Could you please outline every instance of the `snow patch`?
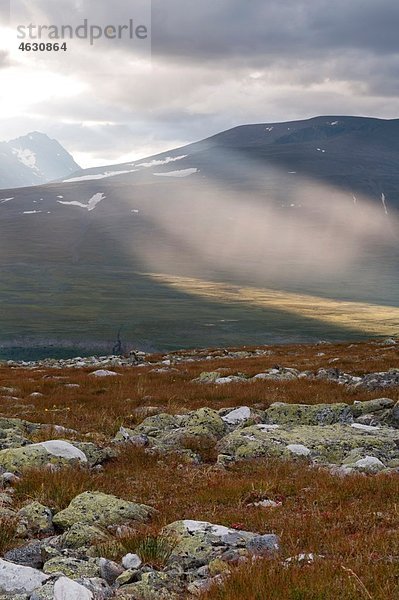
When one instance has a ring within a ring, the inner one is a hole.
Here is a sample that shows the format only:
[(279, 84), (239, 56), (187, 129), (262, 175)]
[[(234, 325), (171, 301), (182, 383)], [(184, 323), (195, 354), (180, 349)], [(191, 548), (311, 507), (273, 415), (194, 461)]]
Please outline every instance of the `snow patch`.
[(0, 199), (0, 203), (2, 204), (3, 203), (9, 202), (9, 201), (14, 199), (14, 197), (9, 197), (11, 198), (6, 198)]
[[(143, 167), (145, 168), (162, 165), (181, 160), (187, 157), (189, 155), (179, 155), (181, 156), (173, 157), (168, 157), (164, 159), (155, 159), (149, 162), (140, 163), (135, 165), (135, 166), (139, 167)], [(134, 163), (131, 164), (134, 165)]]
[(30, 211), (23, 211), (22, 215), (23, 214), (35, 214), (43, 212), (40, 210), (32, 210)]
[(186, 177), (196, 173), (200, 171), (196, 168), (189, 168), (187, 169), (173, 171), (162, 173), (154, 173), (152, 174), (156, 176), (169, 177)]
[(101, 201), (106, 198), (105, 194), (103, 193), (98, 193), (93, 195), (90, 199), (87, 204), (77, 201), (66, 201), (58, 200), (57, 202), (63, 205), (69, 205), (76, 206), (87, 209), (89, 211), (93, 211), (96, 206)]
[(20, 162), (31, 169), (37, 170), (36, 163), (36, 156), (34, 152), (29, 149), (12, 148), (12, 153), (15, 154)]
[(76, 177), (64, 180), (62, 181), (65, 183), (93, 180), (101, 179), (115, 176), (123, 174), (131, 173), (137, 171), (137, 169), (130, 169), (132, 170), (114, 171), (107, 171), (103, 173), (96, 174), (92, 174), (81, 176)]

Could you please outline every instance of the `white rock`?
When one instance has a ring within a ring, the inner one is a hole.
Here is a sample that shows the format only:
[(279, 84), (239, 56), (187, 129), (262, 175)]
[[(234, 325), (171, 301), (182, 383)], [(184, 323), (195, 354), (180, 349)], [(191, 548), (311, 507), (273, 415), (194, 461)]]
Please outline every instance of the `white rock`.
[(208, 531), (216, 536), (221, 537), (231, 534), (235, 534), (238, 532), (225, 526), (210, 524), (212, 523), (207, 522), (191, 520), (184, 520), (183, 523), (187, 531), (191, 533)]
[(280, 428), (281, 427), (277, 424), (257, 424), (256, 427), (262, 431), (272, 431)]
[(376, 457), (370, 456), (366, 456), (365, 458), (357, 460), (353, 465), (354, 466), (360, 468), (368, 469), (373, 470), (379, 470), (385, 468), (385, 465)]
[(122, 559), (122, 564), (125, 569), (136, 569), (140, 567), (142, 563), (141, 559), (140, 558), (137, 554), (127, 553)]
[(231, 383), (235, 380), (231, 377), (228, 376), (224, 377), (220, 377), (213, 382), (216, 384), (226, 384)]
[(67, 577), (60, 577), (56, 582), (54, 586), (54, 600), (92, 600), (93, 596), (92, 592), (83, 586)]
[(223, 421), (231, 425), (243, 422), (250, 418), (251, 414), (250, 408), (246, 406), (242, 406), (230, 412), (221, 418)]
[(79, 449), (70, 443), (63, 440), (52, 440), (48, 441), (42, 442), (36, 444), (32, 444), (29, 446), (30, 448), (39, 447), (44, 447), (49, 454), (67, 459), (77, 459), (83, 462), (87, 462), (87, 458), (85, 454)]
[(248, 506), (251, 506), (265, 508), (274, 508), (282, 506), (282, 502), (276, 502), (272, 500), (266, 499), (260, 501), (249, 504)]
[(118, 373), (108, 370), (103, 369), (99, 369), (89, 374), (96, 377), (103, 377), (114, 376), (118, 376)]
[(16, 594), (29, 594), (44, 583), (50, 577), (38, 570), (33, 568), (19, 565), (0, 559), (0, 592), (6, 592)]
[(290, 444), (286, 447), (291, 453), (300, 456), (308, 456), (311, 454), (311, 450), (305, 446), (301, 444)]
[(380, 430), (378, 426), (374, 426), (366, 425), (358, 423), (355, 423), (351, 424), (351, 426), (352, 428), (360, 430), (367, 432), (372, 432)]

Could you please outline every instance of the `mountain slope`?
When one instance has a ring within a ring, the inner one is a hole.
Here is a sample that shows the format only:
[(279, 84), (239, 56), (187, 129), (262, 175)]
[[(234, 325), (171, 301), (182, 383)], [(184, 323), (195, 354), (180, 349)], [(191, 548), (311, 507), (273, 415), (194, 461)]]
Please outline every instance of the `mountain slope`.
[(42, 184), (69, 175), (80, 168), (69, 153), (55, 140), (51, 139), (46, 135), (36, 131), (8, 142), (0, 142), (0, 188), (15, 188)]
[(358, 193), (379, 196), (383, 193), (395, 203), (399, 197), (399, 177), (397, 166), (399, 147), (399, 119), (391, 120), (358, 117), (336, 116), (324, 116), (306, 120), (281, 123), (269, 123), (239, 126), (201, 141), (138, 161), (78, 171), (72, 175), (72, 181), (83, 181), (116, 177), (121, 181), (132, 183), (139, 182), (154, 182), (156, 177), (169, 176), (173, 179), (197, 174), (224, 183), (247, 184), (248, 180), (261, 186), (268, 186), (271, 178), (275, 178), (278, 170), (280, 176), (301, 175)]
[[(399, 289), (398, 213), (399, 203), (399, 121), (348, 117), (322, 117), (293, 123), (249, 125), (229, 130), (205, 140), (140, 161), (75, 172), (68, 179), (34, 187), (4, 190), (0, 193), (0, 341), (18, 344), (22, 335), (34, 340), (109, 342), (111, 346), (121, 325), (124, 337), (145, 348), (169, 348), (298, 340), (364, 338), (365, 331), (349, 319), (326, 321), (314, 298), (329, 297), (375, 305), (377, 332), (383, 304), (398, 307)], [(253, 286), (253, 301), (244, 301), (235, 288), (218, 297), (211, 288), (213, 281), (234, 286)], [(262, 288), (269, 299), (277, 289), (291, 294), (289, 303), (260, 301)], [(301, 310), (306, 298), (303, 294), (312, 297), (313, 315)]]

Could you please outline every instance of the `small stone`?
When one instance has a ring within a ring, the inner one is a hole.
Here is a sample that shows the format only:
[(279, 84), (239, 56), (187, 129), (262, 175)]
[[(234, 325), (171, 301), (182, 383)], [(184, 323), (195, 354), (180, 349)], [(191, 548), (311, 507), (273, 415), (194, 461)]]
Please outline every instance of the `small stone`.
[(298, 456), (308, 456), (311, 454), (311, 450), (305, 446), (301, 444), (290, 444), (287, 446), (287, 450), (288, 450), (293, 454), (297, 455)]
[(120, 565), (113, 561), (109, 560), (105, 558), (100, 558), (99, 561), (100, 575), (109, 585), (113, 585), (117, 578), (123, 573), (124, 569)]
[(264, 535), (258, 535), (248, 541), (247, 546), (248, 551), (253, 555), (260, 556), (269, 555), (279, 551), (280, 547), (280, 541), (278, 537), (274, 534), (266, 534)]
[(128, 569), (121, 573), (123, 574), (118, 576), (114, 584), (118, 587), (139, 581), (141, 575), (140, 571), (139, 571), (135, 569)]
[(124, 568), (128, 570), (131, 569), (137, 569), (141, 566), (142, 562), (140, 558), (140, 557), (136, 554), (129, 553), (122, 557), (122, 564)]

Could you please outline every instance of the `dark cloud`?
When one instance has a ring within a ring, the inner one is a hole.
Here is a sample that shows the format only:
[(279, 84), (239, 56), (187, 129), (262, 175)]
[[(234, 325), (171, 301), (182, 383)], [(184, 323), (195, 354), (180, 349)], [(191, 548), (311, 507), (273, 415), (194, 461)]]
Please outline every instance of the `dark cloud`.
[[(50, 94), (11, 119), (3, 115), (4, 130), (12, 137), (23, 133), (22, 128), (41, 129), (60, 139), (72, 152), (90, 153), (94, 159), (107, 158), (114, 161), (130, 152), (143, 155), (197, 139), (241, 123), (278, 121), (310, 117), (319, 114), (359, 114), (392, 118), (398, 116), (399, 78), (399, 3), (395, 0), (258, 0), (204, 0), (188, 3), (182, 0), (152, 0), (152, 64), (148, 66), (149, 48), (140, 54), (136, 45), (127, 40), (117, 43), (106, 40), (93, 48), (86, 42), (74, 42), (67, 55), (30, 57), (30, 69), (62, 74), (78, 92), (66, 96)], [(36, 22), (77, 23), (86, 18), (100, 24), (125, 22), (130, 18), (148, 20), (150, 0), (114, 0), (110, 3), (94, 0), (13, 0), (13, 7)], [(6, 66), (8, 58), (0, 54), (0, 68)]]

